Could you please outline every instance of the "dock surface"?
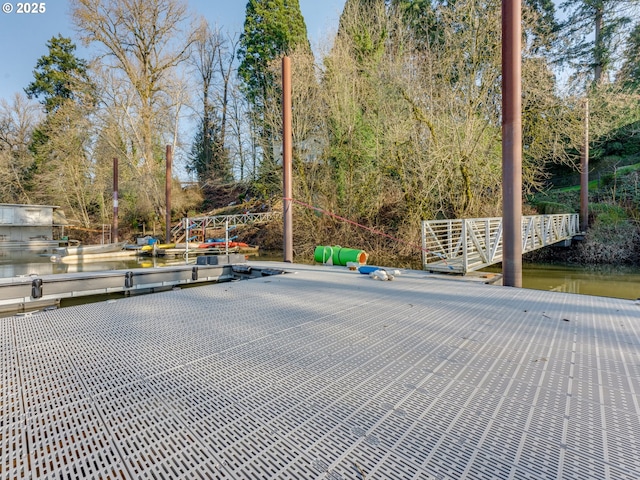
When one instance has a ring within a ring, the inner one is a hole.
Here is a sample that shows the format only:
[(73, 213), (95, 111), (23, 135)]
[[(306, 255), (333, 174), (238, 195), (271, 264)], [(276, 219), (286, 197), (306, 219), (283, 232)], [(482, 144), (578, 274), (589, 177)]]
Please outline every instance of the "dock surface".
[(633, 301), (500, 287), (409, 271), (391, 281), (378, 281), (340, 267), (273, 264), (291, 273), (228, 283), (202, 286), (1, 319), (0, 477), (4, 479), (392, 479), (440, 480), (457, 479), (640, 479), (640, 306)]

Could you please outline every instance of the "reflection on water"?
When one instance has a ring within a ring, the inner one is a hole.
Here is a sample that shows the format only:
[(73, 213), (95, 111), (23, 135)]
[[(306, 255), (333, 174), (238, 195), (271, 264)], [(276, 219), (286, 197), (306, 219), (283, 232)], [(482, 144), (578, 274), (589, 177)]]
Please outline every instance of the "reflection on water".
[[(7, 278), (19, 276), (41, 275), (118, 270), (138, 268), (149, 268), (169, 266), (177, 266), (196, 263), (196, 255), (190, 255), (187, 262), (181, 255), (174, 258), (143, 256), (144, 257), (133, 256), (109, 260), (105, 259), (99, 259), (75, 263), (52, 262), (47, 254), (25, 251), (14, 250), (9, 252), (0, 250), (0, 278)], [(261, 253), (251, 257), (261, 260), (273, 260), (269, 253), (265, 256)], [(281, 254), (277, 260), (282, 261)]]
[[(560, 265), (523, 264), (523, 276), (522, 280), (524, 288), (590, 295), (630, 299), (640, 298), (640, 268), (596, 268), (575, 267)], [(499, 272), (501, 268), (491, 267), (485, 271)]]
[[(50, 257), (31, 252), (13, 251), (10, 256), (0, 258), (0, 278), (6, 278), (20, 276), (59, 274), (79, 272), (90, 272), (137, 268), (146, 268), (185, 264), (185, 259), (167, 259), (151, 257), (131, 257), (115, 260), (93, 261), (67, 264), (50, 262)], [(190, 259), (190, 263), (195, 262), (195, 257)]]

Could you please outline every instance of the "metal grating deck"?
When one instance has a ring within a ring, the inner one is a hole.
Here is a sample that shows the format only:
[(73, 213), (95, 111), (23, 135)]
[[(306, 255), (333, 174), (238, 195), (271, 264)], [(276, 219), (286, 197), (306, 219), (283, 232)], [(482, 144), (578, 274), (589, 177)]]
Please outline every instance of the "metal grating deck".
[(411, 272), (387, 283), (335, 267), (285, 266), (297, 273), (214, 285), (0, 319), (0, 438), (2, 479), (377, 479), (470, 479), (639, 479), (640, 471), (640, 306), (630, 301), (498, 287)]

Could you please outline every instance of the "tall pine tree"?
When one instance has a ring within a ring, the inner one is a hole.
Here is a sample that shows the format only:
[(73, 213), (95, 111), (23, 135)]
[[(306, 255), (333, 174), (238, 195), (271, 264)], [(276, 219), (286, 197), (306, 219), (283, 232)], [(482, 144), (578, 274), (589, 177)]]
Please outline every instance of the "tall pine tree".
[(580, 74), (590, 74), (594, 84), (599, 84), (613, 68), (619, 58), (620, 50), (624, 42), (624, 31), (638, 12), (640, 5), (640, 0), (565, 0), (561, 6), (567, 14), (567, 18), (562, 26), (563, 34), (566, 44), (560, 57)]
[(619, 72), (617, 79), (618, 81), (623, 87), (640, 92), (640, 22), (634, 28), (631, 33), (628, 40), (626, 49), (623, 56), (623, 64)]
[(92, 86), (87, 74), (87, 65), (85, 61), (75, 56), (76, 45), (68, 38), (59, 35), (53, 37), (47, 42), (48, 54), (38, 59), (34, 72), (34, 79), (25, 90), (29, 98), (38, 98), (44, 106), (47, 113), (51, 113), (58, 109), (65, 101), (70, 100), (80, 101), (83, 96)]
[(277, 99), (272, 98), (279, 95), (278, 80), (269, 68), (271, 62), (300, 48), (310, 50), (306, 27), (300, 8), (298, 0), (249, 0), (246, 7), (246, 15), (243, 32), (240, 38), (238, 57), (240, 61), (238, 72), (243, 84), (244, 92), (252, 108), (252, 122), (256, 129), (262, 152), (261, 178), (268, 185), (273, 184), (276, 174), (276, 160), (274, 156), (274, 148), (276, 144), (276, 133), (273, 127), (266, 119), (267, 108), (270, 103), (277, 103)]
[(90, 222), (90, 207), (93, 202), (95, 192), (91, 185), (92, 173), (92, 165), (86, 153), (90, 127), (90, 118), (95, 102), (95, 88), (88, 75), (86, 62), (74, 56), (75, 46), (71, 40), (60, 35), (46, 42), (49, 52), (38, 60), (34, 72), (34, 79), (25, 90), (30, 98), (37, 97), (44, 106), (46, 116), (44, 120), (34, 131), (30, 148), (35, 160), (31, 169), (28, 185), (40, 203), (54, 203), (63, 206), (70, 217), (80, 221), (87, 227)]

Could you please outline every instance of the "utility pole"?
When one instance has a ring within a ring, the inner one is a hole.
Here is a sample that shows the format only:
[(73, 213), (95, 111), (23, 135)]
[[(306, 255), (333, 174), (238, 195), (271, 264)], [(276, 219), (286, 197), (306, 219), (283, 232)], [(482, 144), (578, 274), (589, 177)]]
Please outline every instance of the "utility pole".
[(291, 115), (292, 111), (291, 88), (291, 78), (290, 57), (284, 56), (282, 60), (282, 74), (283, 96), (282, 105), (283, 111), (282, 115), (283, 127), (283, 230), (284, 234), (283, 243), (284, 262), (293, 263), (293, 243), (292, 220), (292, 122)]
[(503, 286), (522, 287), (522, 164), (521, 77), (521, 0), (502, 0), (502, 118), (503, 219)]

